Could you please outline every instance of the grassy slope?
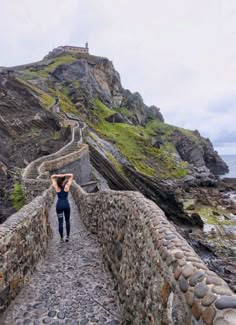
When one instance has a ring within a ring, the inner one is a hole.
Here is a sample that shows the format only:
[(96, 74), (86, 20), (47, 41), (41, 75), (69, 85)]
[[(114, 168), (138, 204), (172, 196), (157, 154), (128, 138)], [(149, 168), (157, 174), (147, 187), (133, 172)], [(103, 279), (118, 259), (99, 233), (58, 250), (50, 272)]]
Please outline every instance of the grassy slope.
[[(98, 100), (94, 100), (94, 104), (95, 108), (92, 112), (95, 122), (88, 121), (88, 124), (98, 132), (103, 137), (114, 142), (121, 152), (133, 165), (138, 171), (148, 176), (154, 176), (157, 178), (162, 178), (166, 179), (171, 178), (179, 178), (185, 176), (187, 173), (187, 165), (183, 161), (177, 167), (174, 159), (174, 155), (176, 152), (175, 148), (168, 139), (169, 135), (176, 129), (175, 127), (164, 123), (157, 120), (153, 120), (147, 123), (146, 127), (130, 125), (121, 123), (109, 123), (104, 119), (112, 114), (116, 111), (107, 107)], [(163, 134), (164, 145), (159, 149), (152, 146), (151, 139), (155, 134), (156, 131), (161, 131)]]
[[(75, 57), (71, 55), (62, 55), (64, 56), (59, 56), (54, 59), (52, 63), (47, 66), (42, 66), (42, 68), (36, 71), (33, 69), (26, 69), (22, 71), (22, 77), (17, 79), (21, 82), (30, 87), (33, 92), (37, 95), (42, 105), (45, 109), (49, 108), (54, 102), (57, 95), (60, 99), (61, 109), (63, 112), (67, 112), (76, 113), (77, 109), (76, 108), (69, 98), (65, 89), (62, 87), (59, 89), (54, 86), (48, 79), (49, 75), (55, 68), (61, 64), (68, 64), (77, 61)], [(36, 85), (38, 80), (43, 79), (48, 86), (48, 91), (46, 92), (41, 89)], [(79, 81), (78, 84), (79, 86)]]

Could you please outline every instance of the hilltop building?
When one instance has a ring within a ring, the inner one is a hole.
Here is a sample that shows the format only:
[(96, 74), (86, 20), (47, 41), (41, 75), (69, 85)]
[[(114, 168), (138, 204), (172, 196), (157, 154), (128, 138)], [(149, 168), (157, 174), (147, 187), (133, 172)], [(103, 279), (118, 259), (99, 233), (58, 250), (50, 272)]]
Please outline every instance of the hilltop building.
[(85, 46), (85, 47), (68, 46), (60, 46), (56, 49), (58, 49), (62, 50), (66, 52), (79, 53), (85, 53), (89, 54), (89, 51), (88, 44), (86, 41)]

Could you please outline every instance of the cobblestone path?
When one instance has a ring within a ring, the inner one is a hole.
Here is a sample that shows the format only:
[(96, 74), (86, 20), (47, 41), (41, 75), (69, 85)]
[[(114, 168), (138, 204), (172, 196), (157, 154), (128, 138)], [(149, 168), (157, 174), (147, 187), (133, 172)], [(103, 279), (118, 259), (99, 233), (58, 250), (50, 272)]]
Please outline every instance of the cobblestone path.
[(114, 282), (109, 272), (105, 271), (101, 252), (95, 236), (88, 232), (78, 216), (78, 211), (72, 198), (70, 196), (71, 212), (71, 238), (69, 243), (60, 243), (57, 228), (57, 217), (55, 213), (55, 201), (50, 212), (51, 223), (53, 230), (53, 238), (49, 245), (48, 253), (46, 257), (36, 269), (28, 284), (22, 290), (15, 300), (9, 307), (0, 321), (0, 325), (8, 325), (19, 324), (23, 325), (32, 324), (36, 325), (41, 324), (74, 324), (72, 325), (99, 324), (114, 325), (121, 324), (122, 314), (122, 309), (119, 304), (118, 296), (114, 288)]

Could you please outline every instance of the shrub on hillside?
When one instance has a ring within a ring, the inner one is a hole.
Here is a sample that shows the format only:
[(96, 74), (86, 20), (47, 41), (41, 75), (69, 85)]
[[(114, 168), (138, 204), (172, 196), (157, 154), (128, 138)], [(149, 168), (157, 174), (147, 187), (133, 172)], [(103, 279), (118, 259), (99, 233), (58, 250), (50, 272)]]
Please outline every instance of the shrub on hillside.
[(14, 189), (11, 195), (11, 198), (13, 206), (17, 211), (21, 209), (24, 205), (25, 203), (25, 199), (23, 191), (20, 183), (16, 183), (14, 186)]

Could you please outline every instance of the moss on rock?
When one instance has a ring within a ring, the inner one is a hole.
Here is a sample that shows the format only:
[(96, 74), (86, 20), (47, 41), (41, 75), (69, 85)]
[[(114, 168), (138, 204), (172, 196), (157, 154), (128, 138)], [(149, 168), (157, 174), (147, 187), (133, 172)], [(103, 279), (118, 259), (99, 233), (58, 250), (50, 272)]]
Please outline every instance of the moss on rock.
[[(188, 174), (187, 163), (182, 161), (177, 164), (175, 158), (176, 154), (176, 150), (172, 143), (168, 139), (168, 135), (173, 131), (174, 127), (172, 126), (156, 120), (149, 121), (145, 127), (143, 126), (131, 125), (123, 123), (110, 123), (105, 119), (115, 113), (116, 109), (112, 109), (103, 104), (97, 98), (93, 102), (94, 109), (92, 110), (93, 118), (87, 122), (101, 136), (114, 143), (124, 156), (138, 171), (145, 175), (160, 178), (181, 178)], [(153, 147), (151, 142), (152, 136), (158, 132), (162, 132), (164, 136), (166, 143), (158, 149)]]

